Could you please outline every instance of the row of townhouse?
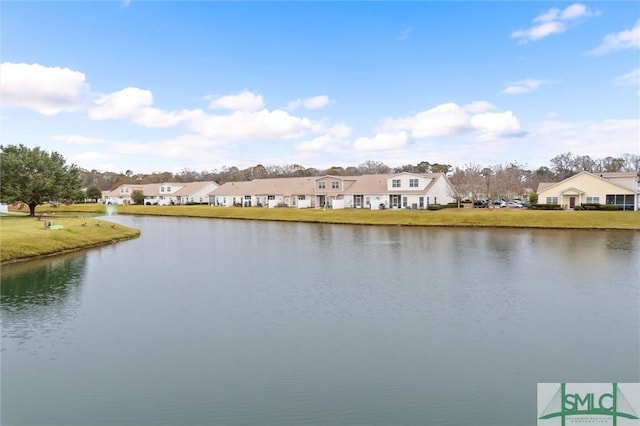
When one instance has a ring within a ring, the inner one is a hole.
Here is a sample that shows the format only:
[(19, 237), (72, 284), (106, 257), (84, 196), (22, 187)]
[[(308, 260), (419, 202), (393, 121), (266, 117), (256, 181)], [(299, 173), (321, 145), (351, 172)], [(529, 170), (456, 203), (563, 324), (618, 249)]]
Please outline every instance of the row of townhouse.
[(540, 183), (538, 189), (538, 204), (558, 204), (567, 210), (586, 203), (591, 203), (611, 205), (617, 205), (618, 209), (640, 211), (640, 186), (638, 172), (620, 172), (598, 173), (581, 172), (560, 182), (550, 183)]
[(266, 206), (271, 207), (282, 206), (302, 208), (329, 207), (334, 208), (365, 208), (374, 210), (388, 208), (425, 209), (431, 204), (446, 204), (455, 201), (455, 190), (445, 175), (441, 173), (428, 174), (401, 173), (391, 174), (352, 176), (334, 176), (261, 179), (238, 182), (227, 182), (209, 194), (210, 204), (214, 206)]
[(214, 182), (194, 182), (188, 183), (166, 182), (165, 183), (143, 184), (123, 184), (114, 190), (103, 193), (103, 200), (106, 204), (123, 205), (133, 204), (131, 197), (134, 191), (138, 190), (143, 192), (145, 205), (182, 205), (192, 203), (208, 204), (209, 200), (209, 194), (214, 190), (220, 186)]
[[(456, 191), (445, 175), (440, 173), (420, 174), (406, 173), (356, 176), (334, 176), (258, 179), (250, 181), (228, 182), (220, 186), (214, 182), (200, 182), (182, 183), (170, 182), (140, 185), (126, 184), (103, 194), (103, 201), (108, 204), (132, 204), (131, 195), (136, 190), (143, 191), (145, 204), (158, 205), (177, 205), (193, 203), (209, 204), (213, 206), (254, 206), (312, 208), (316, 207), (381, 209), (388, 208), (424, 209), (433, 204), (447, 204), (455, 201)], [(637, 172), (597, 173), (582, 172), (560, 182), (540, 183), (538, 190), (538, 204), (558, 204), (568, 209), (586, 203), (617, 205), (624, 210), (640, 210), (640, 184)]]

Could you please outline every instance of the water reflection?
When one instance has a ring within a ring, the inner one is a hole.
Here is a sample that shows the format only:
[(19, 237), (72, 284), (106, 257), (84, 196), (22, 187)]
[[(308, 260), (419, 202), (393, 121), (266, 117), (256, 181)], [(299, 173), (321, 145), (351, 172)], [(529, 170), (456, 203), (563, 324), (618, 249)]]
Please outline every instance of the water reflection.
[(3, 271), (3, 320), (2, 404), (3, 424), (54, 425), (108, 424), (113, 425), (257, 425), (351, 424), (518, 425), (535, 423), (535, 391), (538, 381), (639, 381), (640, 320), (637, 279), (640, 275), (640, 234), (619, 232), (386, 227), (114, 216), (116, 221), (142, 230), (144, 237), (77, 256), (45, 262), (29, 271), (16, 265)]
[[(86, 267), (86, 254), (76, 254), (52, 258), (34, 262), (3, 266), (2, 271), (0, 290), (0, 318), (2, 322), (2, 338), (16, 338), (18, 345), (37, 335), (46, 334), (54, 330), (74, 316), (79, 304), (79, 292)], [(3, 351), (8, 348), (3, 344)]]

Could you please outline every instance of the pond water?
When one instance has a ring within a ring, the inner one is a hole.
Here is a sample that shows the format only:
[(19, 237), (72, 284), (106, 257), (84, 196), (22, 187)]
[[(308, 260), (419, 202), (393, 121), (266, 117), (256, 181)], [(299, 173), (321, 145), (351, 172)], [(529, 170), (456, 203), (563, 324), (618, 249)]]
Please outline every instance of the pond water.
[(2, 334), (1, 425), (426, 425), (536, 425), (536, 389), (539, 382), (640, 382), (640, 232), (379, 227), (176, 218), (114, 216), (106, 219), (141, 229), (141, 238), (90, 251), (2, 268), (1, 306)]

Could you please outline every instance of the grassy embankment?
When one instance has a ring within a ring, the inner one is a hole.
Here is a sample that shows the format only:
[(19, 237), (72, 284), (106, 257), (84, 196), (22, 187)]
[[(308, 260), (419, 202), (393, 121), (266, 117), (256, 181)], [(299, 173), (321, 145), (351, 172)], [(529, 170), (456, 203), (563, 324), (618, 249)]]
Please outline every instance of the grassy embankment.
[[(0, 263), (23, 260), (75, 250), (109, 244), (118, 241), (135, 238), (141, 234), (138, 230), (123, 226), (101, 221), (100, 226), (96, 226), (98, 220), (65, 216), (57, 213), (55, 217), (44, 217), (40, 220), (24, 215), (12, 215), (0, 217)], [(44, 228), (46, 221), (53, 221), (54, 225), (61, 225), (64, 229), (58, 230)]]
[[(613, 229), (640, 230), (640, 212), (604, 211), (543, 211), (512, 209), (445, 209), (437, 211), (405, 210), (395, 210), (375, 211), (355, 209), (337, 210), (282, 208), (247, 208), (196, 206), (117, 206), (118, 214), (176, 216), (191, 217), (310, 222), (315, 223), (333, 223), (373, 225), (436, 226), (482, 227), (545, 228), (570, 229)], [(63, 212), (79, 214), (103, 214), (104, 205), (83, 205), (61, 206), (56, 209), (42, 207), (37, 211)]]

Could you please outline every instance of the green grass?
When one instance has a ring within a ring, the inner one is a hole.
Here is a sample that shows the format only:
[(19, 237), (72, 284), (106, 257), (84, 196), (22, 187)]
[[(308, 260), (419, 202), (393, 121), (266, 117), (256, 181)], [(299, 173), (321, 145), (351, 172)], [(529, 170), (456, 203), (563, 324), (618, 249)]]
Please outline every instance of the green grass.
[[(313, 209), (278, 208), (271, 209), (254, 207), (248, 208), (196, 206), (117, 206), (118, 214), (173, 216), (238, 219), (307, 222), (318, 223), (333, 223), (373, 225), (492, 227), (586, 229), (615, 229), (640, 230), (640, 212), (604, 211), (541, 211), (513, 209), (446, 209), (435, 211), (413, 210), (392, 210), (376, 211), (356, 209), (333, 210)], [(53, 209), (42, 206), (36, 211), (41, 212), (45, 211), (72, 214), (104, 214), (104, 206), (93, 204), (63, 206)]]
[[(22, 260), (107, 244), (140, 236), (140, 231), (120, 225), (111, 226), (109, 222), (101, 221), (100, 226), (96, 226), (99, 220), (71, 217), (66, 217), (62, 215), (50, 216), (39, 220), (35, 218), (26, 216), (11, 215), (0, 218), (0, 263)], [(64, 229), (60, 230), (45, 229), (45, 222), (52, 220), (57, 225), (62, 225)]]

